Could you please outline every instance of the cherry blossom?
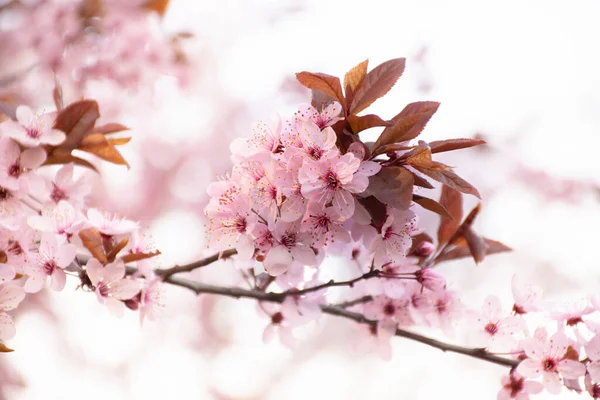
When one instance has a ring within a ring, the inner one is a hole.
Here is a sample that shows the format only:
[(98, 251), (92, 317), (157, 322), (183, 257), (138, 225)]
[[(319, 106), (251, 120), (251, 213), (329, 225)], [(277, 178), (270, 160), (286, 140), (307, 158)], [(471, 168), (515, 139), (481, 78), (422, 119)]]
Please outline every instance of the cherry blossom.
[(74, 170), (74, 163), (69, 163), (60, 168), (57, 172), (53, 181), (51, 182), (48, 196), (51, 201), (57, 204), (62, 200), (66, 200), (78, 209), (82, 208), (85, 202), (85, 198), (91, 192), (91, 187), (83, 177), (76, 179), (73, 178)]
[(8, 340), (13, 338), (16, 333), (13, 320), (6, 312), (15, 309), (25, 297), (25, 292), (21, 287), (14, 285), (9, 285), (5, 284), (0, 286), (0, 340)]
[(388, 209), (388, 214), (385, 222), (381, 229), (381, 232), (376, 236), (371, 245), (371, 250), (374, 254), (374, 261), (376, 266), (381, 266), (386, 263), (391, 262), (401, 262), (405, 259), (406, 253), (409, 249), (412, 242), (411, 235), (416, 234), (416, 219), (415, 214), (411, 211), (392, 210)]
[(141, 289), (139, 282), (125, 278), (125, 267), (122, 261), (119, 260), (104, 266), (96, 259), (92, 258), (86, 263), (86, 270), (99, 302), (105, 304), (112, 313), (117, 316), (123, 315), (124, 300), (128, 300), (137, 295)]
[(54, 290), (60, 291), (64, 288), (66, 281), (66, 275), (63, 269), (67, 267), (74, 260), (77, 249), (73, 244), (62, 244), (58, 242), (56, 236), (52, 233), (46, 232), (42, 234), (41, 241), (37, 256), (35, 261), (31, 261), (26, 270), (28, 277), (24, 287), (26, 292), (34, 293), (40, 291), (46, 282), (47, 278), (51, 278), (51, 285)]
[(579, 362), (567, 358), (567, 349), (570, 345), (568, 338), (561, 332), (557, 332), (547, 341), (542, 341), (536, 338), (528, 339), (524, 344), (524, 350), (528, 358), (522, 361), (517, 368), (518, 373), (527, 378), (535, 378), (542, 374), (544, 387), (549, 392), (553, 394), (558, 394), (561, 390), (561, 377), (568, 379), (575, 379), (584, 375), (586, 370), (585, 366)]
[(475, 347), (482, 347), (490, 349), (492, 351), (511, 351), (516, 344), (516, 337), (518, 333), (523, 331), (523, 321), (517, 317), (509, 315), (502, 310), (500, 299), (497, 296), (491, 295), (485, 299), (481, 313), (471, 313), (470, 317), (472, 340)]
[(528, 312), (537, 311), (541, 310), (541, 300), (542, 292), (540, 288), (531, 285), (527, 285), (522, 282), (516, 274), (512, 277), (512, 290), (514, 301), (513, 311), (517, 314), (524, 314)]
[(108, 236), (119, 235), (134, 232), (138, 227), (138, 223), (125, 218), (121, 218), (113, 214), (107, 213), (103, 213), (93, 207), (87, 210), (87, 216), (89, 224), (99, 230), (103, 234)]
[(320, 129), (330, 126), (341, 119), (339, 116), (342, 110), (341, 103), (335, 101), (323, 108), (322, 112), (318, 112), (312, 105), (307, 104), (300, 106), (298, 111), (294, 114), (296, 118), (302, 120), (300, 121), (308, 120), (315, 124)]
[(42, 144), (57, 145), (61, 143), (65, 140), (65, 133), (52, 127), (53, 125), (55, 116), (50, 113), (35, 115), (29, 107), (22, 105), (16, 109), (17, 122), (9, 119), (0, 124), (0, 132), (14, 139), (23, 145), (29, 147), (34, 147)]
[(543, 385), (538, 382), (526, 379), (515, 372), (511, 372), (509, 375), (502, 378), (502, 388), (498, 394), (497, 400), (508, 400), (512, 399), (519, 400), (529, 400), (529, 394), (539, 394), (543, 389)]

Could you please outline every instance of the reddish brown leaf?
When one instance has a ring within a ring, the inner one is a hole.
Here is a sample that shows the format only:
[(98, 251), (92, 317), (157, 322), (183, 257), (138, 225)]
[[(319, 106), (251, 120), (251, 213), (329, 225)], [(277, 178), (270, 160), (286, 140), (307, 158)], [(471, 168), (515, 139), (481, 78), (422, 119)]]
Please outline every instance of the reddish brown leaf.
[(408, 150), (412, 149), (415, 147), (413, 146), (402, 145), (397, 143), (392, 143), (394, 144), (390, 144), (382, 146), (378, 149), (378, 154), (382, 154), (399, 151)]
[(111, 144), (115, 146), (123, 145), (128, 143), (131, 139), (131, 137), (126, 137), (124, 138), (109, 138), (108, 141)]
[(458, 139), (453, 139), (437, 141), (430, 142), (429, 145), (432, 153), (436, 153), (449, 151), (467, 148), (479, 145), (486, 144), (485, 140), (478, 139), (464, 138), (456, 138)]
[(412, 173), (414, 181), (414, 185), (428, 189), (433, 189), (434, 187), (430, 182), (418, 174), (414, 173), (410, 171)]
[(95, 127), (94, 129), (94, 133), (101, 133), (106, 135), (109, 134), (115, 133), (131, 129), (127, 127), (118, 123), (108, 123), (101, 126)]
[(400, 157), (398, 161), (412, 166), (416, 168), (422, 168), (433, 171), (443, 171), (451, 169), (450, 167), (446, 165), (432, 160), (431, 152), (427, 143), (423, 141), (419, 141), (418, 146), (407, 152)]
[(440, 204), (444, 206), (453, 217), (453, 219), (441, 219), (437, 234), (438, 240), (438, 244), (441, 245), (447, 242), (457, 230), (461, 222), (463, 210), (462, 197), (461, 193), (444, 184), (443, 184), (440, 199)]
[(369, 181), (369, 186), (367, 190), (368, 194), (375, 196), (380, 201), (392, 207), (400, 209), (409, 209), (412, 200), (413, 184), (413, 176), (406, 168), (392, 166), (390, 167), (383, 167), (379, 173), (371, 177)]
[(387, 61), (376, 67), (366, 75), (361, 86), (355, 91), (349, 114), (357, 114), (365, 109), (378, 99), (386, 94), (394, 85), (403, 73), (405, 66), (405, 58), (400, 58)]
[(452, 219), (453, 217), (445, 207), (436, 201), (432, 199), (424, 197), (419, 195), (413, 194), (413, 201), (420, 205), (420, 206), (437, 214), (446, 218), (444, 219)]
[(0, 344), (0, 353), (4, 353), (13, 352), (14, 350), (7, 347), (5, 344), (1, 343)]
[[(438, 109), (440, 102), (418, 102), (409, 104), (397, 115), (392, 119), (395, 125), (385, 129), (375, 143), (374, 148), (375, 149), (388, 144), (402, 142), (416, 138), (422, 131), (430, 119)], [(378, 150), (374, 153), (381, 154)]]
[(74, 149), (90, 131), (94, 126), (96, 121), (100, 116), (97, 102), (93, 100), (83, 100), (78, 102), (71, 104), (59, 113), (55, 121), (54, 128), (58, 129), (66, 133), (67, 137), (65, 141), (60, 146), (60, 148), (69, 149)]
[(164, 16), (169, 5), (170, 1), (171, 0), (148, 0), (143, 3), (142, 7), (148, 10), (153, 11), (159, 14), (161, 17)]
[(89, 20), (89, 19), (101, 17), (104, 13), (102, 0), (84, 0), (78, 5), (77, 12), (79, 17), (84, 20)]
[(43, 165), (62, 165), (67, 164), (72, 162), (77, 165), (85, 167), (99, 173), (96, 167), (88, 161), (84, 159), (74, 156), (68, 151), (63, 151), (60, 149), (54, 149), (50, 155), (48, 156)]
[(103, 134), (99, 133), (94, 133), (85, 137), (78, 146), (78, 150), (90, 153), (106, 161), (119, 165), (124, 165), (129, 166), (118, 150), (111, 144)]
[(350, 115), (346, 118), (354, 134), (356, 134), (364, 130), (376, 127), (389, 126), (391, 123), (382, 119), (378, 116), (373, 114), (362, 116)]
[(371, 217), (372, 223), (376, 228), (381, 228), (385, 222), (387, 216), (386, 205), (373, 196), (370, 196), (365, 198), (358, 198), (358, 200), (365, 208), (369, 213)]
[(125, 263), (128, 263), (142, 260), (154, 257), (160, 255), (161, 253), (160, 251), (156, 250), (156, 251), (148, 253), (134, 253), (128, 254), (122, 257), (121, 256), (121, 260)]
[(474, 260), (477, 264), (483, 261), (486, 255), (486, 246), (483, 238), (478, 235), (472, 228), (468, 228), (462, 232), (462, 236), (466, 239), (469, 249)]
[(417, 167), (416, 169), (420, 172), (430, 177), (463, 193), (471, 194), (481, 199), (481, 197), (477, 189), (469, 183), (457, 175), (451, 170), (435, 171)]
[(319, 73), (312, 73), (304, 71), (296, 74), (296, 78), (301, 84), (310, 89), (321, 91), (343, 105), (344, 103), (344, 99), (339, 78), (325, 74)]
[[(443, 253), (438, 257), (437, 256), (436, 262), (450, 261), (465, 258), (471, 256), (470, 249), (466, 246), (452, 248), (452, 249)], [(505, 252), (512, 251), (511, 248), (497, 241), (489, 239), (484, 239), (486, 246), (486, 255), (490, 255)]]
[(359, 86), (360, 86), (364, 79), (367, 74), (368, 63), (368, 59), (367, 59), (355, 66), (345, 74), (344, 79), (344, 87), (347, 91), (349, 87), (354, 93)]
[(102, 237), (100, 233), (97, 229), (93, 228), (88, 228), (80, 231), (79, 236), (84, 246), (91, 254), (95, 258), (104, 265), (108, 264), (108, 260), (104, 250), (103, 241)]
[(125, 238), (114, 246), (110, 250), (107, 255), (107, 258), (109, 262), (113, 262), (115, 259), (117, 255), (128, 243), (129, 239)]
[(329, 105), (335, 101), (334, 99), (322, 91), (311, 89), (311, 104), (316, 110), (320, 112), (324, 109)]

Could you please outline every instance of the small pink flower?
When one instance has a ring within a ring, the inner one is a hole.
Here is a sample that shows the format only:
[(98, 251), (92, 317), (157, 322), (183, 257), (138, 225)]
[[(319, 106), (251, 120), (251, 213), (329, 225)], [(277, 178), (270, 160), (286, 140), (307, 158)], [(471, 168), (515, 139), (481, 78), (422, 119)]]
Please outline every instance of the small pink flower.
[(52, 127), (54, 123), (54, 116), (51, 114), (45, 114), (35, 115), (29, 107), (25, 106), (19, 106), (16, 111), (17, 121), (9, 120), (3, 122), (0, 126), (0, 131), (6, 135), (14, 139), (23, 145), (29, 147), (35, 147), (42, 144), (57, 145), (63, 142), (66, 137), (65, 133)]
[(109, 236), (125, 234), (130, 233), (138, 229), (139, 229), (138, 223), (124, 218), (120, 218), (114, 214), (106, 213), (102, 213), (94, 208), (92, 208), (87, 211), (88, 222), (99, 231), (103, 234)]
[(364, 324), (357, 325), (358, 334), (353, 347), (358, 354), (373, 352), (377, 353), (383, 360), (388, 361), (392, 359), (392, 349), (390, 341), (395, 334), (396, 330), (396, 324), (390, 320), (380, 321), (376, 325)]
[(408, 309), (409, 305), (407, 299), (398, 299), (390, 298), (384, 295), (382, 295), (373, 297), (373, 300), (365, 304), (363, 308), (366, 317), (372, 320), (384, 321), (391, 320), (397, 325), (404, 326), (410, 326), (414, 324), (414, 320), (412, 318)]
[(15, 336), (15, 329), (13, 320), (5, 311), (14, 310), (25, 297), (25, 291), (21, 287), (13, 285), (2, 285), (0, 288), (0, 340), (9, 340)]
[(316, 264), (316, 256), (314, 252), (310, 247), (310, 235), (299, 232), (297, 223), (286, 223), (281, 221), (276, 223), (275, 227), (273, 231), (274, 245), (266, 255), (263, 264), (265, 269), (270, 275), (275, 276), (281, 275), (287, 271), (293, 262), (311, 266)]
[(68, 200), (75, 208), (80, 209), (84, 206), (86, 196), (91, 192), (91, 187), (83, 177), (76, 179), (73, 178), (74, 164), (70, 163), (65, 165), (57, 171), (54, 179), (51, 183), (51, 187), (48, 195), (51, 201), (57, 204), (62, 200)]
[(125, 278), (125, 266), (121, 259), (103, 266), (97, 259), (93, 258), (87, 262), (86, 269), (89, 278), (94, 288), (98, 301), (106, 305), (113, 314), (117, 316), (122, 316), (124, 304), (122, 301), (129, 300), (138, 294), (142, 288), (139, 282)]
[(586, 371), (586, 367), (578, 361), (571, 360), (566, 358), (567, 349), (570, 343), (567, 337), (561, 332), (558, 332), (551, 337), (549, 341), (544, 341), (534, 338), (525, 341), (523, 345), (526, 354), (528, 358), (522, 361), (517, 368), (518, 373), (527, 378), (535, 378), (542, 374), (544, 386), (549, 393), (556, 394), (560, 393), (561, 389), (561, 377), (568, 379), (576, 379), (584, 375)]
[(299, 181), (301, 184), (301, 192), (304, 197), (324, 207), (328, 203), (332, 202), (333, 207), (338, 210), (345, 220), (353, 215), (355, 207), (353, 193), (361, 193), (366, 189), (367, 185), (357, 185), (353, 182), (354, 176), (361, 164), (360, 160), (347, 152), (344, 156), (322, 160), (318, 162), (308, 159), (305, 160), (299, 172)]
[(519, 400), (529, 400), (529, 394), (539, 394), (543, 389), (543, 385), (540, 383), (535, 381), (527, 380), (515, 372), (513, 372), (502, 378), (502, 388), (498, 394), (497, 400), (508, 400), (512, 399)]
[(27, 191), (30, 181), (38, 179), (38, 177), (30, 172), (42, 165), (46, 158), (46, 152), (40, 147), (26, 149), (22, 153), (18, 144), (13, 139), (6, 137), (0, 138), (0, 176), (2, 176), (2, 181), (6, 187), (12, 190), (18, 190)]
[(524, 327), (521, 319), (503, 312), (501, 305), (500, 300), (497, 296), (490, 295), (485, 300), (481, 313), (471, 313), (469, 319), (472, 330), (471, 338), (475, 347), (481, 347), (490, 349), (492, 351), (511, 351), (517, 344), (514, 335), (523, 331)]
[(63, 269), (69, 266), (74, 259), (76, 254), (76, 246), (69, 244), (59, 244), (55, 234), (48, 232), (43, 232), (36, 260), (32, 261), (26, 269), (28, 277), (24, 287), (26, 292), (33, 293), (40, 291), (49, 277), (51, 278), (51, 285), (54, 290), (60, 291), (64, 288), (66, 281), (66, 275)]
[(84, 227), (86, 220), (83, 214), (79, 212), (67, 201), (61, 200), (57, 205), (47, 206), (42, 209), (42, 215), (36, 215), (28, 217), (27, 222), (34, 229), (45, 232), (52, 232), (58, 235), (65, 235), (64, 237), (68, 239)]
[(318, 161), (322, 159), (339, 156), (339, 151), (335, 145), (336, 143), (337, 137), (332, 128), (327, 127), (321, 131), (321, 128), (311, 121), (302, 121), (299, 125), (298, 133), (302, 147), (297, 148), (293, 147), (291, 153), (285, 154), (289, 157), (292, 157), (297, 154), (304, 158), (308, 158), (315, 161)]
[(312, 105), (303, 105), (298, 109), (300, 110), (293, 115), (301, 121), (306, 120), (310, 121), (315, 124), (320, 129), (333, 125), (336, 122), (342, 119), (339, 116), (342, 110), (341, 104), (334, 101), (326, 107), (319, 113)]
[(230, 146), (233, 162), (237, 162), (249, 159), (263, 161), (267, 161), (272, 158), (277, 159), (281, 158), (284, 149), (284, 145), (282, 139), (281, 127), (282, 127), (281, 121), (278, 117), (274, 123), (267, 123), (263, 121), (257, 121), (253, 128), (253, 135), (249, 138), (239, 138), (233, 141)]
[(371, 245), (371, 250), (374, 254), (374, 261), (376, 266), (381, 266), (389, 262), (401, 262), (405, 260), (406, 254), (412, 243), (411, 235), (416, 234), (416, 218), (414, 213), (409, 210), (404, 211), (393, 209), (389, 209), (387, 218), (379, 233), (374, 239)]
[(338, 241), (345, 243), (350, 242), (350, 236), (343, 225), (344, 220), (337, 209), (330, 207), (323, 208), (312, 202), (309, 206), (301, 223), (301, 231), (310, 233), (312, 238), (312, 245), (317, 248), (329, 245), (334, 242)]

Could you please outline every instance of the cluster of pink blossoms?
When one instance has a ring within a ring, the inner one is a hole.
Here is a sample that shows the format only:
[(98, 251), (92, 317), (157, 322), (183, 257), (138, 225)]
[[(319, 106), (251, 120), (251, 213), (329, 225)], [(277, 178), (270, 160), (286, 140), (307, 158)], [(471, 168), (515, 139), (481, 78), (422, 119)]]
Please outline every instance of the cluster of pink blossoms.
[[(62, 291), (70, 274), (86, 288), (95, 292), (100, 302), (104, 303), (116, 314), (122, 314), (125, 304), (133, 309), (140, 309), (142, 316), (153, 316), (157, 307), (158, 293), (150, 261), (142, 255), (151, 253), (151, 248), (144, 241), (137, 223), (87, 207), (86, 197), (92, 188), (82, 179), (74, 177), (74, 163), (67, 163), (48, 177), (48, 167), (42, 168), (47, 158), (47, 146), (57, 146), (66, 140), (66, 133), (53, 128), (56, 113), (36, 114), (25, 105), (16, 109), (16, 120), (8, 119), (0, 123), (0, 341), (10, 340), (15, 334), (13, 319), (5, 312), (15, 309), (28, 293), (36, 293), (48, 286), (57, 291)], [(124, 261), (136, 261), (139, 273), (131, 277), (126, 276)], [(95, 250), (94, 239), (98, 242)]]
[(344, 251), (344, 247), (353, 248), (358, 244), (374, 256), (374, 266), (379, 269), (386, 263), (404, 259), (411, 244), (411, 237), (416, 231), (416, 220), (413, 211), (390, 209), (384, 226), (378, 230), (371, 223), (371, 218), (358, 199), (368, 188), (369, 178), (380, 171), (382, 165), (373, 161), (365, 161), (365, 150), (361, 143), (353, 143), (344, 155), (336, 145), (336, 134), (330, 126), (337, 121), (342, 107), (335, 102), (319, 113), (311, 106), (304, 106), (287, 122), (278, 121), (271, 125), (259, 121), (251, 138), (237, 139), (231, 146), (234, 165), (232, 173), (225, 179), (211, 184), (208, 190), (211, 200), (205, 211), (210, 222), (209, 233), (210, 247), (222, 250), (233, 247), (238, 251), (240, 259), (257, 261), (257, 267), (276, 277), (280, 286), (293, 287), (304, 281), (305, 267), (311, 267), (315, 272), (327, 252)]

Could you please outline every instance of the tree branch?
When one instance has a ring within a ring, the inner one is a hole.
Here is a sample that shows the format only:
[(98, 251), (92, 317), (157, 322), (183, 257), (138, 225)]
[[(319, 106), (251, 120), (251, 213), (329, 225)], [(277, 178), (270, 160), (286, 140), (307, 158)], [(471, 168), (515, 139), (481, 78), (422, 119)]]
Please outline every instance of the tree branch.
[(229, 249), (224, 251), (205, 258), (192, 263), (180, 266), (176, 266), (166, 269), (158, 269), (154, 272), (163, 277), (164, 281), (172, 275), (183, 272), (190, 272), (198, 268), (201, 268), (209, 265), (221, 259), (226, 259), (238, 253), (236, 249)]
[[(207, 293), (221, 295), (236, 298), (249, 298), (261, 301), (280, 303), (289, 295), (294, 294), (298, 294), (300, 292), (267, 293), (239, 288), (223, 287), (205, 284), (177, 277), (171, 276), (164, 280), (167, 283), (186, 288), (197, 294)], [(415, 333), (397, 328), (395, 335), (401, 337), (405, 338), (436, 348), (445, 352), (450, 352), (464, 355), (483, 360), (495, 364), (508, 367), (515, 367), (519, 364), (517, 360), (509, 359), (492, 354), (482, 349), (467, 348), (446, 343)], [(322, 312), (326, 314), (342, 317), (363, 324), (367, 324), (373, 326), (377, 325), (377, 321), (368, 319), (364, 315), (357, 313), (345, 310), (348, 305), (344, 303), (339, 305), (320, 305)]]

